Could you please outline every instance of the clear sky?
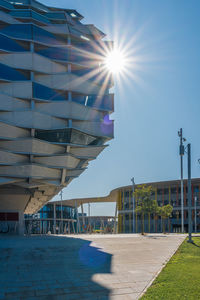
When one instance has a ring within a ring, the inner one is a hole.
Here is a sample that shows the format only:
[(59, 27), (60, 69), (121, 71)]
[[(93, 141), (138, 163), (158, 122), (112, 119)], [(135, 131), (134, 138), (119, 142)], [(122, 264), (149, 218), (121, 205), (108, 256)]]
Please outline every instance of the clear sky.
[[(200, 177), (200, 166), (197, 161), (200, 156), (200, 135), (199, 131), (200, 125), (200, 27), (200, 0), (194, 0), (109, 0), (62, 0), (58, 1), (50, 0), (41, 1), (47, 5), (76, 9), (85, 17), (83, 23), (94, 24), (100, 29), (107, 34), (107, 39), (111, 39), (123, 46), (129, 54), (130, 60), (128, 67), (128, 74), (116, 82), (114, 90), (115, 94), (115, 112), (111, 115), (115, 122), (115, 138), (109, 143), (110, 145), (96, 160), (91, 162), (88, 169), (78, 178), (73, 180), (71, 184), (63, 190), (64, 199), (81, 197), (104, 196), (117, 187), (131, 184), (130, 180), (134, 175), (136, 183), (176, 179), (180, 177), (180, 165), (178, 153), (179, 140), (177, 134), (178, 128), (183, 127), (184, 135), (192, 145), (192, 177)], [(113, 205), (100, 204), (92, 207), (92, 215), (114, 215)], [(186, 169), (186, 156), (185, 160), (185, 176), (187, 176)]]

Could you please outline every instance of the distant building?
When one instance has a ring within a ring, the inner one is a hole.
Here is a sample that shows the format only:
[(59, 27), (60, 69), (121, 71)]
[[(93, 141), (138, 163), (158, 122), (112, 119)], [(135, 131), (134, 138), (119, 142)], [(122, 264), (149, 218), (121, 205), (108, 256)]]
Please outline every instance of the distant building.
[[(166, 232), (181, 232), (181, 197), (180, 180), (176, 180), (170, 181), (148, 183), (145, 185), (151, 185), (155, 190), (153, 197), (157, 200), (159, 207), (170, 203), (173, 207), (172, 217), (168, 219), (165, 223), (165, 228)], [(118, 189), (118, 233), (128, 233), (133, 232), (133, 203), (132, 186), (126, 186)], [(197, 227), (197, 231), (200, 232), (200, 178), (192, 179), (192, 210), (193, 232), (195, 231), (195, 208), (196, 206)], [(145, 216), (145, 232), (158, 233), (163, 231), (161, 217), (152, 214)], [(184, 180), (184, 228), (187, 233), (188, 230), (188, 209), (187, 186), (187, 182), (188, 181)], [(141, 217), (136, 213), (134, 214), (135, 228), (135, 232), (137, 233), (141, 232)], [(137, 199), (135, 199), (135, 207), (137, 207)], [(135, 185), (135, 189), (138, 187)]]
[(77, 217), (75, 208), (67, 206), (66, 204), (62, 204), (61, 201), (53, 201), (55, 202), (50, 202), (43, 207), (37, 214), (29, 215), (25, 215), (25, 225), (26, 233), (33, 234), (45, 234), (49, 233), (54, 234), (65, 234), (76, 233), (76, 229)]
[[(116, 202), (115, 217), (115, 225), (117, 222), (117, 233), (141, 233), (141, 217), (136, 213), (133, 214), (133, 202), (135, 207), (137, 207), (137, 199), (133, 198), (132, 184), (128, 186), (120, 187), (112, 190), (108, 196), (102, 197), (87, 198), (66, 200), (63, 202), (71, 206), (75, 205), (80, 206), (87, 203)], [(150, 185), (156, 190), (152, 196), (157, 202), (159, 206), (162, 206), (170, 203), (173, 207), (172, 217), (167, 219), (164, 223), (166, 232), (181, 232), (181, 203), (180, 180), (172, 180), (174, 181), (169, 181), (145, 183), (146, 185)], [(200, 232), (200, 178), (194, 178), (192, 181), (192, 211), (193, 233), (195, 230), (195, 217), (196, 215), (197, 232)], [(151, 214), (145, 216), (145, 232), (157, 233), (162, 232), (163, 229), (161, 217)], [(188, 230), (188, 209), (187, 186), (187, 180), (184, 180), (184, 228), (187, 233)], [(135, 189), (137, 188), (138, 184), (136, 184)]]

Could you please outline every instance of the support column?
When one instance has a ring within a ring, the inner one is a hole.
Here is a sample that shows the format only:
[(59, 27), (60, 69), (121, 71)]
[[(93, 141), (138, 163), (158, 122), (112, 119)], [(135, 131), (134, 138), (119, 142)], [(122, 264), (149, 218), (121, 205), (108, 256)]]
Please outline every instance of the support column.
[(18, 231), (19, 235), (22, 235), (23, 237), (24, 233), (24, 215), (23, 211), (20, 211), (19, 214), (19, 224)]
[(80, 225), (78, 211), (77, 204), (77, 200), (75, 200), (75, 207), (77, 219), (77, 233), (80, 233)]
[(132, 206), (133, 214), (133, 225), (132, 223), (133, 227), (133, 233), (136, 233), (135, 222), (135, 196), (134, 198), (135, 186), (134, 177), (131, 179), (132, 183), (132, 200), (133, 208)]
[(54, 202), (53, 206), (54, 204), (54, 215), (53, 215), (54, 217), (53, 222), (54, 220), (53, 227), (53, 233), (56, 234), (56, 205)]
[(85, 224), (85, 220), (84, 213), (83, 204), (81, 202), (81, 206), (82, 220), (84, 226)]
[(117, 231), (117, 209), (118, 205), (117, 204), (117, 200), (116, 202), (115, 213), (114, 226), (114, 232), (116, 235)]

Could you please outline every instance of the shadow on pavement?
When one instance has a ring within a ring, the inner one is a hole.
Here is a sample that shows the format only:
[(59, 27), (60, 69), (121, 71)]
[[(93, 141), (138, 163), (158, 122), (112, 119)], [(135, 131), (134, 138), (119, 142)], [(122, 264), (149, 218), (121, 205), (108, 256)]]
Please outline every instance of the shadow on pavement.
[(1, 271), (0, 276), (0, 299), (37, 299), (60, 300), (64, 299), (68, 300), (73, 299), (100, 299), (104, 300), (109, 299), (110, 290), (92, 280), (94, 274), (111, 273), (111, 261), (112, 255), (106, 252), (90, 241), (78, 238), (55, 236), (33, 236), (24, 238), (14, 237), (0, 239), (0, 249), (1, 253), (0, 260)]

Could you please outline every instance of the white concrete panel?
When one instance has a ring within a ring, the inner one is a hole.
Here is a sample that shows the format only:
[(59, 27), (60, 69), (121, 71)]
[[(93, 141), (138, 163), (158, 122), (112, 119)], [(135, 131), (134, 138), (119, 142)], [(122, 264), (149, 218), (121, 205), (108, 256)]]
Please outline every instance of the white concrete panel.
[(0, 166), (0, 176), (11, 176), (19, 177), (42, 178), (58, 178), (56, 179), (60, 178), (61, 174), (61, 170), (48, 168), (46, 167), (30, 164), (26, 164), (28, 165), (10, 166)]
[(47, 113), (57, 117), (74, 119), (81, 120), (100, 120), (104, 118), (105, 113), (94, 109), (91, 107), (86, 106), (76, 103), (72, 101), (55, 101), (57, 102), (47, 103), (36, 103), (36, 110), (38, 111)]
[(106, 146), (96, 147), (95, 146), (91, 147), (87, 146), (89, 147), (71, 147), (70, 149), (70, 153), (71, 153), (76, 156), (79, 157), (84, 157), (82, 158), (87, 157), (85, 158), (90, 157), (96, 158), (97, 156), (98, 155), (103, 151)]
[(67, 154), (63, 155), (54, 156), (46, 157), (34, 157), (33, 160), (36, 163), (45, 164), (43, 165), (51, 166), (67, 168), (75, 168), (80, 161), (79, 159), (75, 158), (74, 157)]
[(83, 77), (79, 77), (69, 73), (64, 73), (66, 74), (45, 75), (36, 75), (35, 77), (35, 81), (41, 84), (54, 89), (66, 90), (67, 91), (73, 91), (85, 94), (99, 94), (101, 91), (101, 87), (87, 80)]
[(9, 138), (15, 138), (26, 137), (30, 136), (30, 131), (7, 124), (0, 121), (0, 137)]
[(22, 139), (10, 141), (0, 141), (0, 148), (3, 149), (9, 150), (13, 152), (17, 152), (34, 154), (39, 155), (50, 155), (60, 153), (64, 153), (65, 151), (65, 147), (60, 146), (51, 144), (47, 142), (36, 139), (30, 139), (32, 138), (28, 139)]
[(65, 66), (61, 64), (53, 62), (53, 61), (38, 54), (29, 52), (25, 53), (21, 53), (16, 53), (0, 54), (0, 62), (14, 68), (29, 70), (31, 70), (44, 73), (52, 73), (67, 72), (67, 66)]
[(32, 53), (28, 52), (24, 53), (14, 53), (0, 54), (0, 62), (14, 68), (26, 69), (31, 70), (32, 68)]
[(28, 109), (30, 106), (30, 101), (26, 101), (19, 99), (11, 97), (11, 96), (0, 93), (0, 111), (13, 111), (22, 109), (23, 110)]
[(49, 59), (37, 54), (33, 54), (33, 68), (35, 71), (48, 73), (52, 73), (67, 72), (67, 66), (57, 63), (56, 63)]
[(67, 127), (68, 123), (67, 120), (59, 119), (55, 117), (34, 111), (16, 111), (12, 112), (0, 112), (0, 120), (4, 120), (17, 125), (18, 126), (26, 128), (30, 128), (43, 129), (50, 130), (56, 128), (62, 128)]
[(69, 170), (71, 171), (67, 170), (66, 176), (72, 177), (76, 177), (80, 175), (80, 174), (84, 172), (85, 169), (80, 169), (82, 170), (79, 169), (77, 170)]
[(7, 194), (3, 194), (1, 190), (0, 191), (0, 207), (1, 211), (13, 211), (15, 212), (19, 210), (24, 210), (30, 198), (30, 195), (22, 193), (18, 195), (19, 194), (12, 194), (14, 193)]
[(32, 95), (32, 82), (30, 81), (17, 81), (19, 82), (1, 83), (0, 84), (0, 91), (4, 93), (13, 97), (18, 97), (24, 99), (31, 99)]
[(0, 163), (1, 165), (14, 164), (19, 163), (28, 162), (29, 160), (28, 156), (24, 155), (14, 154), (10, 152), (5, 152), (7, 151), (0, 150)]

